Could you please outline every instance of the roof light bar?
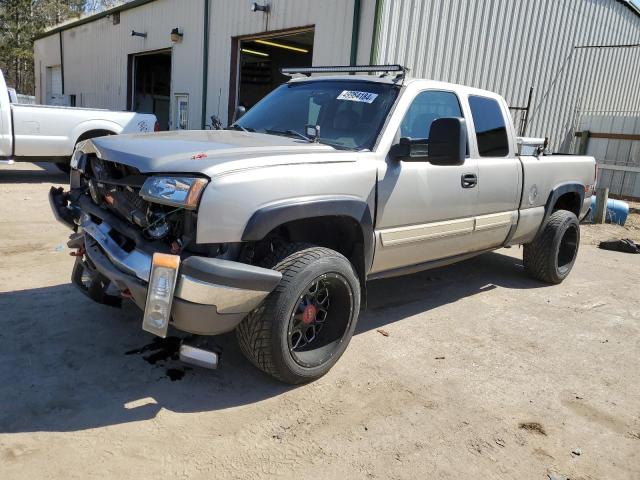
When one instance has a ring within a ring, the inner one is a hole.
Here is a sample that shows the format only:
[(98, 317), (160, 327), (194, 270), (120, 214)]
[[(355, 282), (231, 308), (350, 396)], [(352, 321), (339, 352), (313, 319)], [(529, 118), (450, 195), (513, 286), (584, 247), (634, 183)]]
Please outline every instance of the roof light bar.
[(329, 72), (334, 73), (346, 73), (369, 72), (405, 72), (405, 68), (403, 66), (396, 64), (391, 65), (369, 65), (347, 66), (329, 66), (307, 67), (297, 67), (281, 68), (280, 72), (285, 75), (300, 74), (304, 74), (309, 75), (313, 73), (325, 73)]

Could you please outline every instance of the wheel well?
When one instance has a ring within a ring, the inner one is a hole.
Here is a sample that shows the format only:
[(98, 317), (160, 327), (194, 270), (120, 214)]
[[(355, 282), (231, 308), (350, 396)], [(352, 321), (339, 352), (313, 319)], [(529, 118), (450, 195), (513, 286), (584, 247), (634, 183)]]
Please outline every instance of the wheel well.
[(283, 224), (271, 231), (264, 239), (257, 242), (253, 245), (253, 256), (252, 263), (257, 263), (269, 253), (274, 243), (281, 241), (303, 243), (308, 243), (332, 249), (342, 254), (352, 263), (361, 282), (364, 301), (366, 273), (363, 230), (354, 218), (346, 216), (321, 216), (294, 220)]
[(110, 135), (115, 135), (116, 133), (112, 131), (106, 130), (92, 130), (85, 132), (79, 136), (75, 143), (79, 143), (79, 142), (93, 138)]
[(558, 210), (565, 210), (569, 211), (573, 213), (578, 217), (579, 217), (581, 207), (580, 202), (581, 202), (580, 195), (576, 192), (567, 192), (560, 196), (556, 201), (554, 205), (551, 213), (552, 213)]

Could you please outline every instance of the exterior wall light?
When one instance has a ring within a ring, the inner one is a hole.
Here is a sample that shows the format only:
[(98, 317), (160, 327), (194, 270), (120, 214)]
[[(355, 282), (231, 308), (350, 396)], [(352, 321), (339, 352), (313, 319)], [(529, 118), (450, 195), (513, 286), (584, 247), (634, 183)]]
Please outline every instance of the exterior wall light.
[(180, 30), (178, 27), (172, 29), (171, 34), (171, 40), (173, 43), (177, 43), (182, 41), (184, 35)]
[(253, 2), (250, 8), (252, 12), (262, 11), (260, 12), (268, 13), (270, 9), (269, 5), (261, 5), (256, 2)]
[(138, 37), (147, 38), (147, 33), (135, 32), (137, 31), (133, 30), (131, 32), (131, 36), (134, 37)]

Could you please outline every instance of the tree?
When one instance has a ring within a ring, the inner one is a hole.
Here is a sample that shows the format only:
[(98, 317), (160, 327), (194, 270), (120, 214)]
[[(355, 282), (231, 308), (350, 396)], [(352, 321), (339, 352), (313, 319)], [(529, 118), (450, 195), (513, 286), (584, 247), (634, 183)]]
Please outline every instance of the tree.
[(120, 4), (125, 3), (130, 0), (122, 1), (124, 0), (86, 0), (85, 5), (85, 11), (90, 14), (99, 12), (113, 7)]
[(8, 83), (21, 93), (33, 94), (35, 89), (34, 81), (33, 48), (34, 38), (48, 28), (70, 19), (103, 10), (122, 2), (118, 0), (0, 0), (0, 66)]

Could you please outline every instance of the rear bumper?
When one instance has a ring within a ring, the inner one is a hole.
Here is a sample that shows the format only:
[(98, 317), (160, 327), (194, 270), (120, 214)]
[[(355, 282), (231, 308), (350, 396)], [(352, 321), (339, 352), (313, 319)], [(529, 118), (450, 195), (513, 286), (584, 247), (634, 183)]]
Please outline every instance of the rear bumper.
[[(181, 259), (171, 313), (171, 325), (182, 331), (202, 335), (216, 335), (233, 330), (247, 314), (257, 307), (281, 280), (281, 274), (273, 270), (221, 259), (192, 256)], [(78, 287), (95, 301), (110, 304), (123, 292), (127, 292), (139, 308), (144, 309), (147, 297), (147, 291), (152, 261), (151, 249), (140, 245), (128, 251), (123, 250), (110, 234), (113, 229), (104, 219), (101, 223), (94, 222), (89, 215), (83, 214), (78, 222), (83, 232), (71, 242), (75, 246), (84, 244), (85, 258), (78, 257), (72, 278)], [(69, 209), (52, 193), (50, 202), (56, 218), (69, 227)]]

